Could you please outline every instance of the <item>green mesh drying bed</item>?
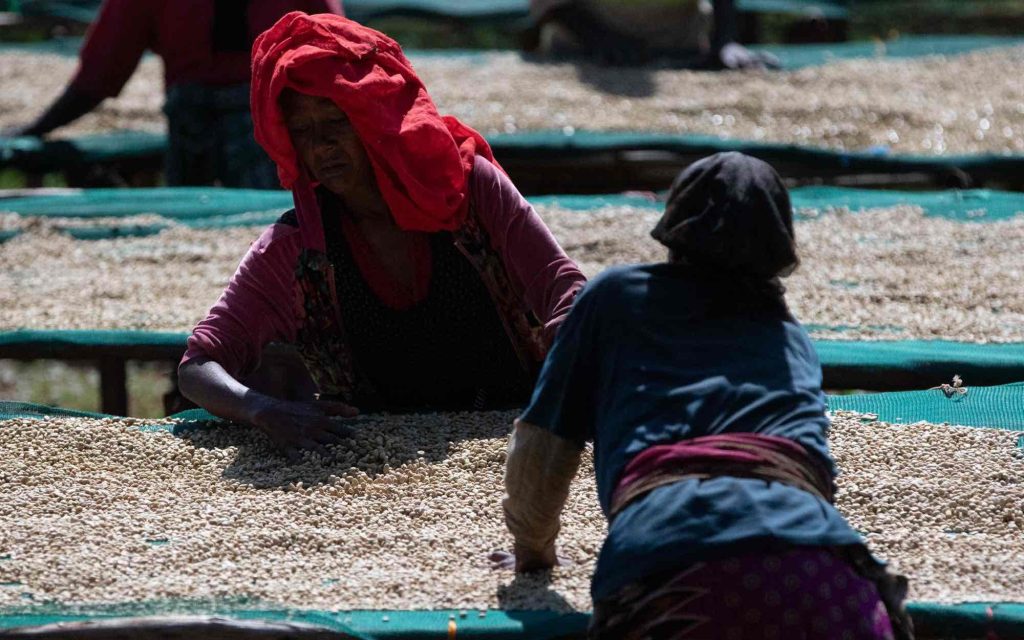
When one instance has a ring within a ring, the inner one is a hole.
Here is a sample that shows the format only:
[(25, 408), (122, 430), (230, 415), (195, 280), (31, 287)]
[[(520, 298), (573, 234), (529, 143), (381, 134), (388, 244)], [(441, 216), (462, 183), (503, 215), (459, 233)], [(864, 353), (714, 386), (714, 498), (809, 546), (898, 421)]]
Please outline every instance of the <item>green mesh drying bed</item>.
[[(436, 640), (448, 637), (449, 623), (454, 616), (457, 639), (518, 640), (548, 640), (585, 637), (589, 616), (581, 613), (565, 614), (525, 611), (490, 611), (482, 618), (474, 611), (463, 617), (456, 610), (420, 611), (393, 610), (338, 612), (307, 610), (288, 610), (233, 607), (204, 607), (198, 611), (171, 605), (150, 607), (153, 616), (171, 612), (181, 614), (226, 616), (246, 620), (303, 623), (342, 633), (383, 640)], [(1009, 603), (980, 603), (951, 606), (928, 603), (909, 603), (909, 608), (919, 637), (955, 640), (989, 638), (1019, 638), (1024, 632), (1024, 605)], [(57, 607), (38, 612), (26, 609), (5, 612), (0, 609), (0, 633), (4, 629), (48, 624), (147, 615), (139, 606), (124, 606), (67, 610)]]
[[(291, 193), (283, 191), (183, 187), (173, 188), (70, 190), (61, 195), (30, 196), (0, 199), (0, 211), (41, 218), (113, 218), (155, 214), (171, 222), (197, 229), (269, 224), (293, 206)], [(855, 211), (904, 205), (919, 206), (927, 216), (945, 217), (964, 222), (988, 222), (1008, 219), (1024, 213), (1024, 194), (986, 190), (927, 192), (907, 192), (825, 187), (805, 187), (791, 190), (791, 197), (795, 208), (823, 211), (843, 208)], [(570, 210), (591, 211), (608, 206), (621, 206), (660, 210), (665, 205), (657, 199), (642, 195), (558, 195), (531, 197), (530, 201), (537, 206), (554, 205)], [(68, 233), (82, 239), (146, 235), (159, 232), (166, 224), (137, 224), (129, 221), (122, 225), (118, 224), (68, 229)], [(0, 241), (15, 236), (17, 231), (0, 232)]]
[[(970, 385), (1001, 384), (1024, 379), (1024, 344), (980, 344), (922, 340), (880, 341), (816, 340), (815, 344), (825, 375), (825, 387), (831, 389), (903, 390), (934, 386), (951, 380), (954, 375), (959, 375)], [(0, 331), (0, 358), (105, 359), (176, 360), (184, 353), (187, 333), (122, 330), (22, 330)]]
[(1016, 431), (1024, 431), (1024, 382), (997, 386), (967, 386), (967, 393), (948, 396), (940, 389), (900, 392), (844, 395), (830, 395), (827, 400), (830, 410), (843, 410), (876, 415), (882, 421), (896, 423), (910, 423), (922, 421), (939, 424), (945, 423), (973, 427), (990, 427)]
[[(478, 20), (496, 21), (526, 19), (529, 14), (529, 0), (345, 0), (344, 7), (348, 16), (361, 21), (390, 16), (412, 16), (441, 19)], [(849, 0), (738, 0), (737, 5), (740, 10), (750, 12), (821, 16), (836, 19), (847, 18)], [(83, 22), (92, 22), (100, 4), (98, 0), (18, 0), (11, 9), (29, 16), (45, 17)]]
[[(539, 611), (489, 611), (482, 617), (477, 612), (384, 610), (378, 611), (341, 611), (285, 610), (248, 601), (220, 603), (160, 602), (87, 607), (74, 607), (51, 604), (29, 605), (0, 610), (0, 630), (62, 622), (156, 615), (217, 615), (249, 620), (282, 621), (309, 624), (342, 633), (352, 633), (375, 638), (433, 639), (448, 637), (450, 620), (456, 623), (456, 638), (517, 639), (547, 639), (584, 636), (589, 616), (583, 613), (563, 614)], [(886, 421), (909, 423), (923, 421), (1024, 430), (1024, 384), (989, 388), (973, 387), (959, 399), (950, 399), (938, 391), (828, 397), (830, 408), (874, 413)], [(1024, 603), (973, 603), (949, 606), (926, 602), (909, 604), (919, 638), (1024, 638)], [(96, 414), (58, 409), (31, 404), (0, 401), (0, 419), (54, 416), (101, 416)], [(153, 426), (158, 429), (196, 429), (213, 417), (198, 410), (176, 416), (189, 422), (177, 427)]]
[(782, 143), (770, 143), (742, 140), (726, 140), (707, 135), (634, 132), (614, 132), (545, 130), (488, 136), (498, 161), (560, 158), (564, 160), (591, 156), (601, 153), (640, 151), (666, 152), (688, 157), (701, 157), (719, 152), (736, 151), (757, 157), (775, 165), (784, 176), (826, 176), (830, 175), (923, 173), (942, 174), (958, 171), (974, 174), (980, 173), (1017, 178), (1024, 169), (1024, 154), (997, 154), (991, 153), (933, 156), (892, 153), (885, 149), (854, 151), (842, 151)]
[(159, 158), (165, 153), (166, 135), (134, 131), (118, 131), (109, 133), (86, 135), (68, 139), (46, 140), (30, 137), (0, 138), (0, 168), (10, 167), (32, 172), (45, 172), (97, 164), (106, 164)]
[[(975, 34), (944, 34), (940, 35), (906, 35), (890, 41), (860, 41), (820, 44), (760, 45), (752, 48), (770, 52), (779, 57), (783, 68), (792, 70), (842, 60), (869, 58), (888, 58), (901, 59), (937, 55), (957, 55), (987, 49), (1021, 45), (1024, 41), (1022, 37)], [(25, 43), (10, 42), (0, 43), (0, 52), (23, 52), (27, 54), (51, 54), (76, 56), (81, 46), (82, 37), (64, 37), (44, 41)], [(424, 57), (480, 57), (493, 50), (427, 49), (406, 51), (411, 58)], [(470, 11), (473, 4), (451, 3), (455, 11)], [(807, 5), (824, 3), (810, 3), (797, 0), (778, 0), (779, 4)], [(424, 0), (424, 5), (436, 4), (441, 0)], [(773, 0), (764, 0), (764, 4), (774, 4)], [(386, 3), (392, 7), (403, 3)], [(494, 3), (493, 7), (500, 8), (500, 3)]]
[[(800, 176), (865, 173), (873, 174), (979, 172), (1016, 178), (1024, 171), (1024, 154), (977, 154), (934, 156), (889, 153), (885, 150), (841, 151), (789, 144), (720, 139), (713, 136), (635, 132), (616, 132), (544, 130), (488, 136), (489, 141), (499, 161), (527, 161), (538, 158), (571, 160), (596, 154), (635, 151), (659, 151), (688, 156), (703, 156), (726, 151), (740, 151), (779, 165), (784, 174)], [(164, 152), (167, 138), (162, 134), (122, 131), (61, 140), (41, 140), (33, 138), (0, 139), (0, 166), (35, 172), (55, 171), (87, 165), (158, 159)]]
[[(971, 384), (999, 384), (1024, 379), (1024, 344), (980, 344), (922, 340), (876, 341), (823, 340), (816, 343), (826, 374), (828, 388), (901, 389), (928, 387), (950, 380), (957, 373)], [(289, 192), (206, 188), (134, 190), (110, 189), (80, 191), (58, 196), (38, 196), (0, 200), (0, 211), (14, 211), (26, 216), (113, 217), (155, 213), (175, 223), (195, 228), (216, 228), (243, 224), (260, 225), (272, 222), (292, 204)], [(793, 202), (798, 209), (810, 208), (825, 212), (841, 207), (854, 211), (904, 204), (919, 206), (928, 216), (947, 217), (970, 225), (1005, 220), (1024, 213), (1024, 194), (993, 191), (904, 192), (812, 187), (792, 190)], [(123, 331), (19, 331), (0, 332), (0, 357), (94, 357), (98, 354), (129, 358), (176, 358), (183, 349), (186, 334), (171, 332)], [(555, 205), (583, 213), (614, 204), (658, 210), (664, 205), (653, 198), (636, 195), (605, 196), (550, 196), (531, 199), (536, 205)], [(70, 228), (69, 232), (80, 238), (93, 239), (157, 233), (166, 226), (126, 224), (109, 227)]]
[[(884, 150), (845, 152), (795, 145), (736, 140), (723, 140), (710, 136), (631, 132), (612, 132), (545, 130), (491, 136), (490, 141), (499, 160), (527, 160), (535, 158), (560, 158), (567, 161), (597, 153), (632, 151), (662, 151), (688, 156), (704, 155), (720, 151), (742, 151), (791, 168), (794, 174), (946, 172), (954, 169), (973, 173), (982, 172), (1015, 177), (1024, 172), (1024, 156), (991, 154), (936, 156), (892, 154)], [(33, 138), (0, 139), (0, 167), (11, 167), (33, 172), (45, 172), (90, 165), (142, 160), (159, 161), (167, 142), (164, 135), (132, 131), (120, 131), (61, 140), (43, 141)], [(958, 54), (985, 49), (1024, 44), (1024, 38), (995, 36), (949, 36), (908, 36), (887, 43), (859, 42), (819, 45), (778, 45), (764, 48), (779, 57), (784, 67), (790, 69), (819, 65), (837, 60), (871, 57), (909, 58), (938, 54)], [(77, 48), (77, 39), (25, 44), (0, 45), (0, 50), (73, 54)], [(484, 55), (479, 51), (409, 51), (410, 57), (425, 56), (462, 57)]]
[[(529, 11), (529, 0), (462, 0), (455, 2), (448, 0), (345, 0), (344, 6), (347, 14), (354, 19), (363, 20), (392, 15), (419, 15), (465, 19), (484, 19), (527, 18)], [(738, 0), (736, 4), (741, 11), (760, 13), (775, 13), (820, 16), (836, 19), (848, 17), (848, 0)], [(642, 4), (637, 0), (632, 0), (636, 4)]]

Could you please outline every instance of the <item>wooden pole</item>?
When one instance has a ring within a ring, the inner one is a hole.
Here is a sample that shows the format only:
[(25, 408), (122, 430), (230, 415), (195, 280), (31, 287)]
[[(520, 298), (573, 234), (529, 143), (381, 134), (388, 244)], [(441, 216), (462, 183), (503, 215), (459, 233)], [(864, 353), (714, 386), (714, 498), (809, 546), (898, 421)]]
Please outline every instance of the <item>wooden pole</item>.
[(128, 416), (128, 400), (126, 362), (123, 358), (109, 356), (101, 359), (99, 365), (101, 393), (101, 411), (110, 415)]

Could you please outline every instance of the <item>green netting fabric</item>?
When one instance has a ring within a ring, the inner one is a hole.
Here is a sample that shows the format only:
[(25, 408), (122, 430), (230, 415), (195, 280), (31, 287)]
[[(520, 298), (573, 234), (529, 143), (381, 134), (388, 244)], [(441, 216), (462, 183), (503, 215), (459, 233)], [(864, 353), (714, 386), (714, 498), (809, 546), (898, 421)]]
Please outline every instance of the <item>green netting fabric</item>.
[(969, 384), (995, 384), (1024, 379), (1024, 344), (1017, 343), (997, 344), (977, 344), (935, 340), (869, 341), (818, 340), (814, 343), (823, 367), (834, 373), (840, 371), (877, 372), (881, 375), (896, 372), (916, 375), (917, 379), (932, 379), (934, 383), (949, 382), (954, 374), (958, 374)]
[(276, 211), (277, 215), (292, 207), (292, 194), (287, 191), (277, 191), (204, 187), (179, 187), (173, 188), (119, 189), (95, 189), (71, 191), (61, 195), (28, 196), (0, 200), (0, 210), (42, 217), (54, 216), (83, 218), (128, 216), (143, 213), (155, 213), (177, 222), (187, 223), (202, 218), (235, 215), (249, 212)]
[[(873, 173), (944, 172), (954, 169), (966, 171), (983, 171), (1006, 176), (1018, 176), (1024, 169), (1024, 154), (985, 154), (934, 156), (893, 154), (884, 149), (860, 151), (842, 151), (794, 145), (723, 139), (701, 135), (652, 133), (543, 130), (490, 136), (489, 141), (499, 160), (536, 158), (540, 156), (569, 158), (603, 152), (650, 150), (700, 156), (726, 151), (739, 151), (774, 163), (803, 168), (795, 172), (808, 174), (829, 171)], [(155, 159), (162, 155), (166, 144), (165, 135), (125, 131), (63, 140), (42, 141), (28, 138), (0, 139), (0, 166), (40, 172), (61, 170), (72, 166)]]
[[(460, 0), (456, 3), (449, 0), (346, 0), (345, 9), (348, 16), (360, 21), (394, 15), (404, 15), (479, 20), (523, 19), (529, 16), (529, 0)], [(783, 13), (801, 15), (818, 15), (830, 18), (845, 18), (848, 14), (848, 0), (738, 0), (737, 5), (740, 10), (759, 13)], [(91, 23), (99, 6), (99, 0), (20, 0), (15, 10), (26, 15), (44, 16)]]
[[(961, 375), (967, 384), (1000, 384), (1024, 379), (1024, 343), (980, 344), (919, 340), (897, 341), (864, 341), (816, 340), (815, 346), (826, 375), (837, 380), (855, 379), (860, 381), (848, 386), (845, 382), (836, 382), (837, 388), (908, 388), (899, 380), (911, 377), (916, 386), (948, 382), (955, 373)], [(0, 357), (98, 357), (102, 355), (130, 358), (142, 353), (172, 357), (183, 352), (188, 334), (184, 332), (156, 332), (133, 330), (15, 330), (0, 332)], [(872, 387), (869, 383), (877, 378), (880, 385)]]
[[(338, 612), (262, 609), (206, 605), (194, 610), (166, 606), (154, 607), (129, 606), (76, 609), (49, 607), (0, 613), (0, 629), (94, 619), (172, 613), (231, 616), (235, 618), (310, 624), (355, 637), (380, 639), (431, 640), (448, 637), (449, 620), (454, 617), (457, 639), (475, 638), (492, 640), (521, 639), (552, 640), (556, 638), (583, 637), (590, 616), (582, 613), (564, 614), (518, 611), (489, 611), (482, 619), (475, 610), (462, 617), (459, 611), (399, 611), (393, 610)], [(919, 637), (940, 639), (1018, 638), (1024, 631), (1024, 605), (1009, 603), (980, 603), (951, 606), (928, 603), (910, 603), (909, 608)]]
[(934, 172), (957, 168), (963, 170), (983, 170), (1008, 173), (1024, 169), (1024, 154), (1003, 155), (985, 154), (934, 156), (893, 154), (884, 149), (859, 151), (841, 151), (788, 144), (723, 139), (704, 135), (633, 132), (616, 132), (544, 130), (490, 136), (489, 140), (499, 160), (515, 157), (528, 158), (539, 153), (569, 155), (584, 155), (600, 152), (639, 150), (667, 151), (687, 155), (706, 155), (727, 151), (739, 151), (778, 164), (788, 163), (823, 170), (840, 170), (851, 173), (858, 172), (899, 173), (911, 171)]
[[(960, 426), (997, 428), (1015, 431), (1024, 431), (1024, 382), (1006, 385), (969, 387), (966, 394), (949, 397), (940, 389), (919, 391), (841, 395), (828, 395), (827, 402), (830, 410), (843, 410), (876, 415), (881, 421), (897, 423), (928, 422), (939, 424), (946, 423)], [(219, 420), (200, 408), (176, 414), (173, 418), (187, 422), (198, 424)], [(0, 419), (4, 408), (0, 406)]]
[(461, 0), (454, 2), (447, 0), (346, 0), (344, 4), (346, 15), (358, 21), (396, 15), (422, 16), (431, 17), (482, 20), (524, 19), (529, 15), (529, 0)]
[(96, 418), (109, 417), (105, 414), (53, 407), (31, 403), (0, 400), (0, 420), (6, 420), (18, 418), (35, 418), (40, 419), (48, 417), (73, 417)]
[(756, 48), (778, 55), (784, 68), (794, 69), (825, 64), (832, 61), (859, 58), (912, 58), (936, 55), (957, 55), (996, 47), (1015, 46), (1024, 43), (1024, 39), (1013, 37), (978, 35), (917, 35), (902, 37), (889, 41), (867, 42), (863, 41), (831, 44), (791, 45), (767, 45)]
[(26, 15), (33, 16), (56, 18), (86, 23), (93, 21), (100, 5), (99, 0), (19, 0), (20, 12)]
[[(911, 58), (935, 55), (955, 55), (992, 48), (1022, 45), (1024, 37), (973, 35), (910, 35), (887, 41), (862, 41), (838, 43), (787, 45), (762, 45), (753, 48), (774, 53), (786, 70), (826, 64), (833, 61), (863, 58)], [(352, 15), (357, 11), (376, 12), (380, 15), (406, 12), (441, 15), (442, 10), (455, 17), (477, 17), (516, 16), (515, 6), (527, 5), (526, 0), (484, 0), (453, 2), (442, 0), (363, 0), (356, 2), (349, 0), (346, 5)], [(764, 12), (815, 13), (828, 17), (839, 17), (847, 11), (841, 2), (817, 2), (805, 0), (741, 0), (740, 6), (748, 10)], [(77, 55), (82, 43), (81, 37), (66, 37), (31, 43), (0, 43), (0, 51), (20, 51), (39, 54)], [(406, 52), (414, 61), (418, 57), (451, 57), (482, 56), (487, 50), (443, 50), (410, 50)]]
[(923, 421), (977, 427), (993, 427), (1024, 432), (1024, 383), (992, 387), (969, 387), (966, 394), (949, 397), (939, 389), (924, 391), (885, 393), (838, 396), (828, 396), (828, 402), (830, 410), (846, 410), (874, 414), (883, 421), (901, 423)]
[[(289, 192), (235, 189), (186, 187), (178, 188), (70, 190), (62, 195), (27, 196), (0, 200), (0, 212), (13, 212), (25, 216), (85, 218), (113, 218), (155, 213), (171, 222), (201, 229), (270, 224), (293, 205)], [(985, 222), (1008, 219), (1024, 213), (1024, 194), (986, 190), (931, 192), (905, 192), (823, 187), (808, 187), (791, 190), (793, 204), (798, 209), (811, 209), (822, 212), (843, 208), (853, 211), (904, 204), (920, 207), (926, 215), (944, 217), (966, 222)], [(653, 197), (625, 194), (594, 196), (566, 195), (532, 197), (531, 202), (538, 206), (554, 206), (584, 212), (611, 206), (622, 206), (660, 210), (664, 203)], [(166, 228), (166, 224), (138, 224), (128, 222), (102, 227), (71, 227), (65, 232), (79, 239), (100, 239), (123, 236), (150, 235)], [(0, 232), (0, 243), (18, 235), (17, 229)]]
[[(570, 636), (583, 637), (589, 617), (584, 613), (561, 614), (537, 611), (489, 611), (481, 618), (476, 611), (331, 611), (283, 610), (245, 601), (218, 603), (203, 602), (135, 603), (112, 606), (72, 607), (53, 604), (42, 604), (0, 610), (0, 629), (89, 619), (169, 614), (219, 615), (248, 619), (295, 622), (315, 625), (340, 632), (376, 638), (432, 639), (447, 636), (450, 620), (455, 620), (458, 638), (516, 639), (523, 638), (546, 640)], [(831, 407), (878, 413), (880, 418), (905, 422), (928, 421), (947, 421), (967, 425), (1020, 429), (1024, 414), (1024, 384), (990, 388), (974, 388), (953, 407), (941, 394), (921, 392), (829, 397)], [(1024, 637), (1024, 603), (973, 603), (949, 606), (932, 603), (910, 603), (909, 608), (919, 636), (944, 639), (1007, 638)], [(40, 417), (48, 415), (94, 415), (22, 403), (0, 402), (0, 420), (16, 417)], [(196, 425), (213, 417), (201, 411), (190, 411), (175, 416)]]
[(489, 611), (482, 618), (477, 611), (461, 612), (456, 610), (412, 611), (395, 610), (349, 611), (285, 610), (244, 605), (187, 602), (183, 603), (144, 603), (127, 605), (92, 607), (64, 607), (56, 605), (42, 605), (0, 611), (0, 630), (65, 622), (115, 618), (176, 614), (181, 615), (216, 615), (241, 619), (310, 624), (358, 638), (402, 638), (406, 640), (448, 638), (449, 622), (454, 619), (457, 638), (486, 638), (495, 640), (520, 638), (541, 640), (568, 637), (581, 637), (587, 626), (590, 615), (583, 613), (562, 614), (534, 611)]
[(0, 610), (0, 631), (20, 627), (33, 627), (58, 623), (108, 619), (170, 615), (184, 615), (228, 617), (241, 620), (255, 620), (310, 625), (337, 633), (339, 640), (372, 640), (373, 636), (357, 630), (345, 622), (340, 614), (333, 612), (286, 610), (271, 608), (255, 608), (227, 603), (180, 602), (176, 603), (136, 603), (120, 605), (81, 607), (47, 604)]
[(807, 187), (791, 190), (793, 206), (798, 209), (809, 208), (824, 210), (836, 208), (847, 208), (853, 211), (902, 205), (910, 205), (920, 207), (926, 215), (968, 222), (984, 222), (1009, 219), (1024, 213), (1024, 194), (1017, 192), (1006, 192), (990, 190), (958, 190), (923, 192), (909, 192), (829, 187)]
[(166, 135), (134, 131), (116, 131), (107, 133), (80, 136), (73, 139), (45, 140), (30, 137), (0, 138), (0, 167), (9, 166), (28, 171), (51, 171), (69, 167), (157, 157), (163, 156), (166, 146)]
[(11, 347), (29, 345), (58, 355), (70, 348), (83, 347), (92, 347), (125, 348), (143, 346), (160, 348), (165, 347), (179, 347), (183, 349), (189, 333), (179, 332), (161, 332), (134, 330), (40, 330), (23, 329), (11, 331), (0, 331), (0, 350)]
[(71, 36), (69, 37), (56, 37), (46, 40), (31, 42), (0, 42), (0, 52), (11, 53), (22, 52), (28, 54), (54, 54), (72, 57), (77, 56), (84, 40), (81, 36)]
[(922, 638), (950, 639), (967, 638), (1006, 639), (1024, 637), (1024, 604), (1008, 603), (985, 604), (980, 603), (950, 606), (922, 603), (910, 603), (908, 608), (914, 621), (916, 634)]
[[(743, 151), (773, 162), (787, 162), (825, 169), (867, 172), (894, 172), (946, 170), (953, 167), (965, 170), (986, 170), (1017, 175), (1024, 170), (1024, 155), (1005, 156), (990, 154), (938, 157), (889, 154), (885, 151), (842, 152), (800, 146), (737, 140), (724, 141), (711, 136), (677, 135), (636, 132), (601, 132), (579, 131), (568, 134), (560, 130), (495, 135), (489, 139), (498, 158), (535, 157), (539, 154), (583, 154), (597, 151), (638, 150), (660, 150), (686, 154), (705, 155), (719, 151)], [(42, 141), (34, 138), (0, 139), (0, 165), (40, 172), (59, 170), (70, 166), (158, 158), (167, 144), (164, 135), (129, 131), (120, 131), (65, 140)], [(763, 47), (779, 57), (784, 67), (790, 69), (826, 64), (836, 60), (870, 57), (904, 58), (940, 54), (959, 54), (982, 49), (1024, 44), (1024, 38), (993, 36), (910, 36), (887, 42), (859, 42), (818, 45), (784, 45)], [(73, 53), (78, 45), (75, 39), (21, 45), (4, 45), (3, 49), (29, 52)], [(445, 51), (441, 52), (409, 51), (409, 56), (482, 56), (480, 51)], [(815, 5), (795, 0), (781, 4)], [(480, 1), (484, 4), (504, 6), (504, 2)], [(420, 0), (426, 4), (439, 4), (441, 0)], [(465, 6), (451, 2), (450, 7)]]
[[(444, 0), (347, 0), (345, 4), (346, 13), (355, 19), (362, 20), (389, 15), (433, 15), (444, 17), (484, 19), (525, 18), (529, 12), (529, 0), (463, 0), (457, 3)], [(849, 12), (847, 0), (738, 0), (737, 7), (743, 11), (759, 13), (776, 13), (823, 16), (830, 18), (846, 18)]]
[(737, 0), (736, 5), (740, 10), (755, 13), (775, 13), (790, 14), (800, 16), (819, 16), (832, 19), (844, 19), (849, 17), (851, 0)]

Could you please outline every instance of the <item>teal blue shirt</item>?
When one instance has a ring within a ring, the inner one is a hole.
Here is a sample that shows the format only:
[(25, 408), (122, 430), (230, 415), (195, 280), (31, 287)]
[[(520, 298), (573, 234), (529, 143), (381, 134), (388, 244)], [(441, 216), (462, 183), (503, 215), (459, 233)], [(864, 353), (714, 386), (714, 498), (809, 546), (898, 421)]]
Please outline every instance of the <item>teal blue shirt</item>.
[[(599, 502), (607, 515), (616, 484), (629, 459), (649, 446), (708, 435), (745, 432), (788, 437), (818, 456), (834, 476), (836, 469), (827, 449), (827, 427), (819, 361), (806, 331), (787, 313), (723, 314), (713, 309), (706, 285), (671, 264), (613, 268), (590, 282), (577, 299), (548, 356), (523, 420), (576, 442), (593, 441)], [(662, 487), (631, 503), (615, 518), (599, 557), (591, 591), (596, 601), (608, 597), (626, 584), (672, 567), (732, 554), (790, 545), (841, 545), (862, 542), (832, 505), (804, 491), (777, 482), (721, 477), (703, 481), (689, 480)]]

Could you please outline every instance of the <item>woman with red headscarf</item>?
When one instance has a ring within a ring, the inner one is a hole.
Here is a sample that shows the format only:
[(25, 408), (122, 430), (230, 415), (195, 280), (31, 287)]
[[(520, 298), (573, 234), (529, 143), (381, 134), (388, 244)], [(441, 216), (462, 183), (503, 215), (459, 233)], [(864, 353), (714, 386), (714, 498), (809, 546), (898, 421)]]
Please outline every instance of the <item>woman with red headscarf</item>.
[[(253, 51), (252, 109), (256, 138), (276, 163), (282, 185), (293, 190), (295, 208), (269, 227), (250, 249), (218, 302), (195, 328), (178, 372), (182, 393), (216, 415), (258, 427), (283, 449), (320, 448), (346, 435), (347, 430), (330, 418), (370, 410), (489, 408), (525, 402), (541, 361), (585, 279), (496, 163), (482, 136), (452, 117), (441, 117), (399, 46), (387, 36), (338, 16), (295, 13), (286, 15), (256, 41)], [(291, 402), (268, 397), (244, 386), (238, 379), (257, 366), (263, 346), (273, 340), (296, 345), (321, 394), (316, 402)]]

